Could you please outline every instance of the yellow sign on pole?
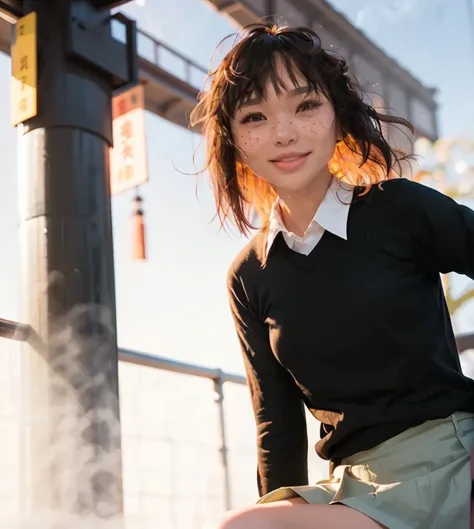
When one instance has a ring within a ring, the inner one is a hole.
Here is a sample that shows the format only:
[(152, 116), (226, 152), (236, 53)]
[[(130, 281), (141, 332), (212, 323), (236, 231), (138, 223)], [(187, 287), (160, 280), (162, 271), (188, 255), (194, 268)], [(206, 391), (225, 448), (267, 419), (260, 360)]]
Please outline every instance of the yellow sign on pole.
[(147, 155), (145, 125), (145, 94), (143, 85), (139, 85), (113, 98), (113, 136), (114, 146), (110, 151), (111, 194), (116, 194), (138, 186), (148, 181)]
[(33, 12), (17, 21), (14, 28), (11, 51), (12, 67), (12, 124), (16, 126), (25, 121), (37, 115), (38, 110), (37, 99), (37, 14)]

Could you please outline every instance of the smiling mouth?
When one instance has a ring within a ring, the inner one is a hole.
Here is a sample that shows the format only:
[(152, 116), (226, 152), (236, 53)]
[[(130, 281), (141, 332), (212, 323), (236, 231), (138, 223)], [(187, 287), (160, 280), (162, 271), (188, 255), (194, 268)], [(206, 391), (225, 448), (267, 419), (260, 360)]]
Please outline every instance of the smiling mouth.
[(273, 163), (289, 163), (300, 160), (301, 158), (305, 158), (310, 154), (312, 153), (308, 152), (292, 156), (285, 157), (277, 159), (269, 160)]
[(292, 173), (302, 168), (305, 164), (307, 159), (312, 152), (302, 154), (294, 154), (296, 155), (282, 157), (278, 159), (271, 160), (271, 162), (275, 168), (286, 173)]

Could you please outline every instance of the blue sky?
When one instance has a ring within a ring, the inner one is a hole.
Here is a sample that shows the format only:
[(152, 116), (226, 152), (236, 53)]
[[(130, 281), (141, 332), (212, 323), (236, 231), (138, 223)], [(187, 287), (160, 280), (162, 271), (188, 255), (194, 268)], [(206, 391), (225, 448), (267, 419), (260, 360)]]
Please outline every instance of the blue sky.
[[(149, 259), (145, 262), (131, 261), (130, 215), (132, 194), (113, 197), (119, 345), (180, 360), (218, 366), (235, 371), (241, 371), (241, 361), (227, 305), (225, 279), (228, 266), (245, 241), (219, 232), (219, 225), (211, 220), (214, 213), (212, 199), (204, 176), (196, 199), (196, 178), (179, 172), (193, 171), (192, 155), (199, 145), (199, 137), (150, 114), (147, 119), (150, 181), (143, 187), (148, 238)], [(380, 46), (425, 83), (439, 87), (440, 131), (447, 136), (474, 135), (474, 106), (471, 87), (474, 83), (474, 54), (468, 31), (467, 0), (378, 0), (333, 0), (332, 4), (343, 12)], [(124, 9), (137, 20), (139, 26), (205, 66), (219, 40), (236, 29), (201, 0), (140, 0)], [(9, 92), (9, 58), (2, 56), (0, 60), (0, 94), (6, 103), (0, 110), (0, 141), (3, 147), (2, 192), (0, 196), (0, 219), (3, 237), (2, 273), (0, 277), (0, 316), (17, 319), (19, 300), (19, 256), (18, 252), (15, 132), (10, 125)], [(474, 318), (468, 314), (463, 320), (462, 327), (474, 326)]]

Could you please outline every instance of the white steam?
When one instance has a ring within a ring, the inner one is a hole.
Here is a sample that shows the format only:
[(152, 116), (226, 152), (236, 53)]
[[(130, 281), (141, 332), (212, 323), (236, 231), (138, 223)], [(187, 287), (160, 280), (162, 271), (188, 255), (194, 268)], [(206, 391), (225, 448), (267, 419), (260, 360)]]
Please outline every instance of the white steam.
[[(22, 381), (23, 406), (18, 411), (20, 431), (20, 459), (24, 464), (18, 470), (22, 484), (20, 491), (20, 513), (13, 519), (0, 512), (0, 529), (124, 529), (124, 521), (120, 510), (122, 473), (120, 439), (121, 434), (116, 393), (116, 359), (110, 354), (113, 350), (114, 332), (110, 313), (98, 307), (76, 307), (63, 321), (58, 323), (49, 347), (37, 352), (26, 346), (20, 353), (25, 375)], [(54, 351), (54, 361), (45, 361), (49, 351)]]

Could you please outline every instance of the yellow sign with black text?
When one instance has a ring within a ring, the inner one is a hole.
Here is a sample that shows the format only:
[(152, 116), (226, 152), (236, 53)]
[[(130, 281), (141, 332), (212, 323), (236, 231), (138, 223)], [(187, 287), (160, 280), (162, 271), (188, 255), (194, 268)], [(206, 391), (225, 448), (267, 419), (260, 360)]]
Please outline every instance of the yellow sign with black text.
[(37, 14), (33, 12), (17, 21), (14, 28), (11, 51), (12, 67), (11, 83), (12, 87), (12, 125), (16, 126), (31, 118), (36, 116), (38, 112), (37, 95)]

